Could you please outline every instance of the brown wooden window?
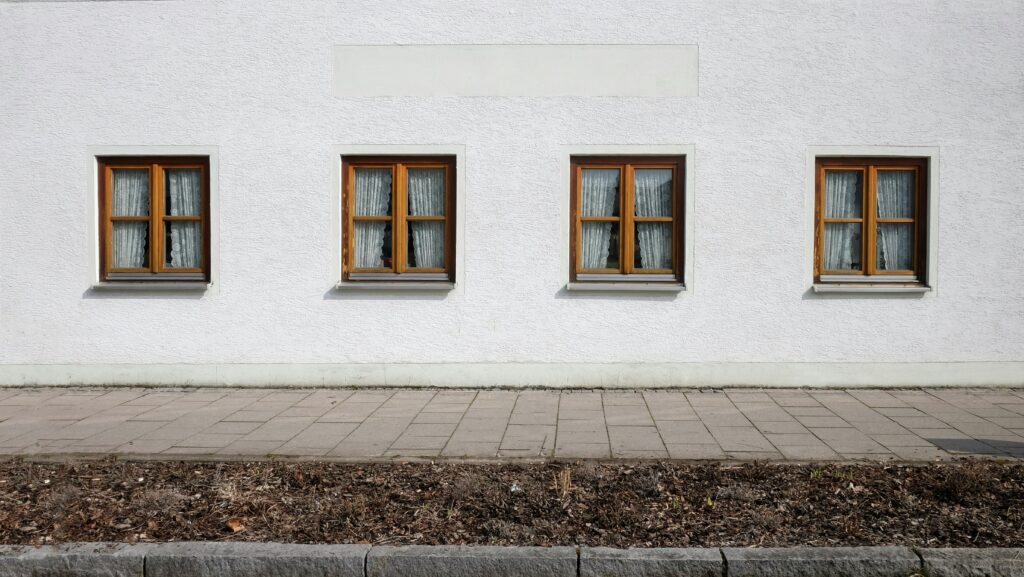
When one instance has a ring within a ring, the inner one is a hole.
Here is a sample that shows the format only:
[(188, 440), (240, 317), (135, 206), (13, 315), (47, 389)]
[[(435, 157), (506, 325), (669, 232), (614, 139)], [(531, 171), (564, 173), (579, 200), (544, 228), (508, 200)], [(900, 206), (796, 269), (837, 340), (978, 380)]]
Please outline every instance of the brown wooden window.
[(615, 282), (628, 281), (661, 282), (682, 282), (684, 157), (572, 157), (571, 162), (571, 233), (570, 268), (573, 281)]
[(925, 215), (928, 172), (926, 158), (817, 158), (816, 177), (815, 277), (818, 282), (917, 282), (924, 277), (926, 219)]
[(345, 281), (371, 281), (405, 280), (453, 282), (454, 277), (454, 232), (456, 183), (455, 158), (450, 156), (384, 157), (361, 157), (345, 156), (343, 160), (343, 273)]
[(207, 157), (140, 158), (111, 157), (99, 159), (101, 274), (104, 281), (204, 281), (209, 279), (209, 163)]

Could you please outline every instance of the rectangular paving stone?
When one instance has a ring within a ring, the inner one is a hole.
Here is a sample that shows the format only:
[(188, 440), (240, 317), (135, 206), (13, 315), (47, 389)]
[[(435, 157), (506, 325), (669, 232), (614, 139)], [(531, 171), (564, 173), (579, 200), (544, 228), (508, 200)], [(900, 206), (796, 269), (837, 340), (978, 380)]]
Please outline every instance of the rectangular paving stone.
[(800, 423), (806, 427), (811, 428), (819, 427), (820, 428), (828, 428), (845, 427), (850, 426), (848, 422), (837, 416), (796, 416), (796, 418)]
[(799, 422), (795, 420), (791, 422), (763, 422), (755, 423), (755, 427), (764, 434), (809, 434), (809, 430)]
[(709, 431), (725, 452), (763, 451), (775, 451), (775, 447), (755, 427), (730, 427), (708, 426)]
[(854, 428), (810, 428), (811, 432), (817, 436), (826, 444), (838, 453), (845, 454), (883, 454), (891, 452), (865, 434)]
[(461, 412), (421, 412), (414, 418), (413, 423), (420, 424), (435, 424), (446, 423), (457, 424), (461, 419), (463, 415)]
[(666, 443), (666, 448), (670, 458), (682, 460), (696, 460), (723, 459), (726, 457), (725, 453), (718, 444), (676, 444)]
[(390, 449), (394, 450), (399, 449), (433, 449), (440, 450), (444, 448), (449, 441), (449, 437), (445, 436), (441, 437), (427, 437), (421, 436), (403, 435), (392, 444)]
[(414, 424), (409, 425), (402, 434), (412, 436), (442, 436), (447, 437), (454, 433), (456, 429), (456, 424)]
[(931, 443), (916, 435), (910, 434), (897, 434), (893, 435), (889, 434), (868, 434), (872, 439), (884, 446), (891, 449), (894, 447), (924, 447), (933, 446)]
[(470, 457), (485, 458), (492, 458), (496, 456), (499, 449), (499, 442), (454, 442), (454, 439), (445, 446), (441, 453), (444, 456)]
[(815, 445), (786, 445), (778, 446), (779, 452), (787, 459), (802, 461), (833, 460), (837, 460), (841, 457), (825, 444), (821, 443)]
[(281, 449), (331, 449), (339, 444), (348, 437), (350, 433), (359, 426), (354, 423), (314, 423), (289, 440)]
[(611, 454), (610, 448), (607, 443), (557, 443), (555, 449), (555, 456), (561, 458), (610, 458)]
[(180, 447), (223, 448), (242, 438), (241, 434), (214, 434), (200, 433), (183, 440), (176, 442), (174, 446)]
[(682, 444), (718, 444), (702, 421), (658, 421), (657, 427), (660, 434), (665, 443)]
[(656, 427), (609, 426), (608, 434), (613, 452), (632, 451), (664, 451), (665, 447)]
[(315, 419), (314, 417), (275, 417), (255, 429), (243, 437), (244, 440), (251, 441), (287, 441), (301, 432), (313, 423)]
[(809, 432), (804, 434), (767, 434), (763, 435), (776, 447), (783, 446), (819, 446), (823, 445), (822, 441)]

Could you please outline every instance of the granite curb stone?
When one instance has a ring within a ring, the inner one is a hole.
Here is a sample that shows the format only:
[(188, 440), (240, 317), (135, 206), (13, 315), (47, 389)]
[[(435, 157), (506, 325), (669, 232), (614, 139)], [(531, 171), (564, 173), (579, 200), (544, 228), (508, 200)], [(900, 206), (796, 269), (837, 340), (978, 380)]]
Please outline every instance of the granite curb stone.
[(0, 545), (0, 577), (144, 577), (146, 555), (152, 548), (151, 544), (131, 545), (115, 543), (76, 543), (67, 545), (40, 547), (13, 545)]
[(591, 548), (583, 547), (580, 552), (579, 577), (723, 577), (723, 558), (718, 548), (662, 548), (640, 549)]
[(922, 557), (925, 574), (929, 577), (1017, 577), (1024, 576), (1024, 549), (1002, 548), (964, 549), (936, 548), (917, 550)]
[(371, 548), (366, 561), (366, 577), (576, 577), (578, 557), (575, 547), (505, 547), (483, 546), (407, 546), (403, 547), (382, 546)]
[(145, 577), (364, 577), (364, 563), (370, 545), (321, 545), (262, 543), (181, 542), (160, 544), (149, 550), (145, 558)]
[(917, 554), (907, 547), (794, 547), (790, 548), (722, 548), (728, 577), (908, 577), (920, 573), (921, 561)]
[(1024, 577), (1024, 548), (934, 549), (913, 549), (902, 547), (770, 548), (683, 548), (631, 549), (555, 547), (425, 546), (316, 545), (261, 543), (182, 542), (157, 544), (85, 543), (51, 546), (0, 545), (0, 577), (336, 577), (924, 577)]

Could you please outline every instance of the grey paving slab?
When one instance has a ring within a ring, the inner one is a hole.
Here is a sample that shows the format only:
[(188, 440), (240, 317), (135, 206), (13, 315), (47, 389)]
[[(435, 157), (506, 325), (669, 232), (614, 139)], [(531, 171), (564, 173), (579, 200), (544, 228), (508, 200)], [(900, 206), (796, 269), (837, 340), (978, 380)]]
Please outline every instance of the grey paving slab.
[(157, 389), (97, 388), (48, 390), (0, 389), (0, 453), (7, 455), (90, 454), (172, 455), (176, 454), (258, 456), (270, 454), (352, 459), (397, 456), (433, 456), (479, 458), (557, 458), (788, 459), (798, 460), (891, 459), (922, 461), (973, 456), (984, 458), (1024, 458), (1024, 391), (1000, 389), (870, 390), (817, 389), (809, 391), (787, 389), (587, 391), (425, 390)]

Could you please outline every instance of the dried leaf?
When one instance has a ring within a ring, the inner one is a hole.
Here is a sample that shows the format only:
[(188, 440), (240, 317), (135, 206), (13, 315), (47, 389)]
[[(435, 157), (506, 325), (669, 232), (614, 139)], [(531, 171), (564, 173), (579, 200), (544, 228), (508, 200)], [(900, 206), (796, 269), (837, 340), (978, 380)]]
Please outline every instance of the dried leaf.
[(234, 533), (244, 532), (246, 528), (241, 519), (237, 518), (229, 518), (226, 524), (229, 529)]

